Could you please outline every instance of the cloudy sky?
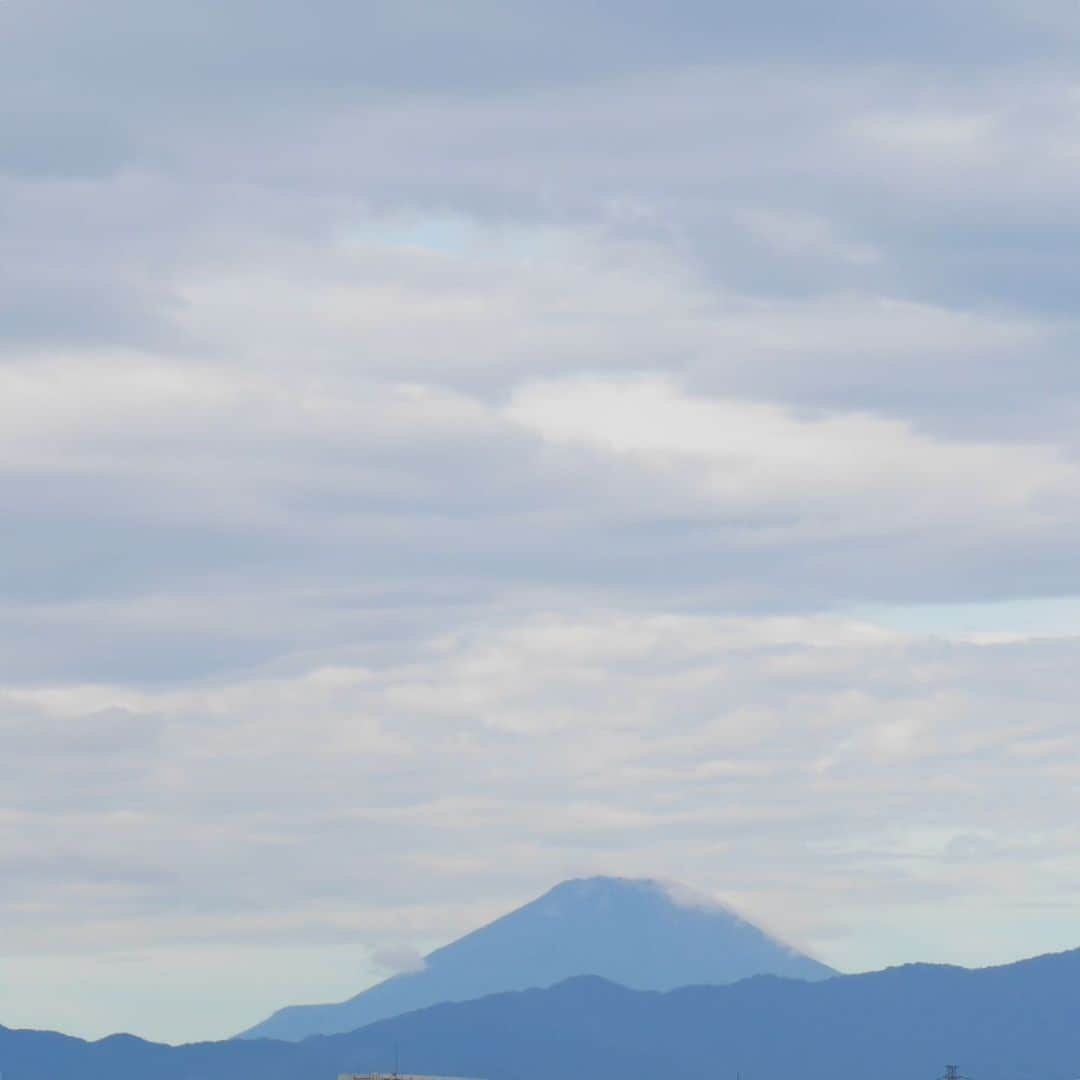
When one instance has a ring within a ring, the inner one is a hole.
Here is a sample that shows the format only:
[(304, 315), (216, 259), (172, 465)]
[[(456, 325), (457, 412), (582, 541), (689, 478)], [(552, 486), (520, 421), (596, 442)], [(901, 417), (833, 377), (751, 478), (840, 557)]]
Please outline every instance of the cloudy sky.
[(1080, 945), (1080, 374), (1076, 293), (1080, 231), (1080, 9), (1073, 0), (849, 0), (720, 4), (712, 0), (5, 0), (0, 6), (0, 597), (0, 1023), (99, 1035), (119, 1028), (169, 1040), (230, 1035), (285, 1003), (338, 999), (572, 874), (662, 875), (712, 892), (845, 971), (916, 959), (982, 964)]

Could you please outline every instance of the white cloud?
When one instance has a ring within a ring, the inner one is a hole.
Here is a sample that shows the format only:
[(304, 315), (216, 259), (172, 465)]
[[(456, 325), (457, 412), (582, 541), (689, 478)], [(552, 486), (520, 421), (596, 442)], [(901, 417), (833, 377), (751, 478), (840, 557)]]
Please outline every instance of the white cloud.
[(905, 424), (863, 413), (802, 417), (776, 404), (689, 396), (663, 378), (649, 377), (631, 381), (581, 380), (541, 383), (521, 387), (510, 404), (509, 416), (553, 442), (591, 446), (653, 466), (673, 481), (697, 486), (703, 498), (722, 507), (743, 510), (772, 506), (830, 517), (843, 515), (843, 503), (852, 504), (845, 531), (930, 525), (987, 516), (1003, 529), (1045, 522), (1048, 514), (1070, 519), (1069, 495), (1080, 488), (1080, 472), (1051, 446), (1015, 446), (946, 442), (915, 432)]
[[(418, 5), (231, 1), (196, 5), (0, 3), (1, 92), (24, 105), (0, 138), (5, 255), (0, 280), (0, 494), (5, 510), (0, 579), (0, 861), (7, 972), (27, 993), (4, 1001), (0, 1022), (52, 1023), (56, 970), (84, 972), (88, 987), (65, 998), (64, 1017), (168, 1033), (170, 968), (193, 1023), (234, 1029), (239, 955), (278, 996), (292, 985), (270, 959), (286, 942), (310, 977), (297, 996), (341, 996), (374, 975), (370, 945), (446, 940), (567, 875), (603, 871), (687, 879), (850, 966), (923, 955), (971, 961), (1073, 942), (1067, 917), (1034, 919), (1075, 894), (1076, 670), (1078, 375), (1073, 285), (1077, 192), (1075, 14), (1056, 2), (970, 6), (959, 40), (936, 4), (907, 5), (882, 34), (878, 4), (847, 5), (828, 28), (781, 0), (752, 9), (695, 2), (681, 20), (659, 5), (628, 0), (615, 35), (599, 6), (470, 4), (433, 23)], [(190, 951), (228, 981), (194, 975)]]
[(415, 947), (407, 945), (387, 945), (377, 947), (372, 950), (372, 961), (374, 965), (383, 971), (391, 975), (395, 974), (410, 973), (422, 971), (426, 965), (425, 959)]
[[(1075, 643), (981, 647), (926, 642), (828, 621), (611, 615), (544, 617), (474, 627), (378, 667), (314, 669), (291, 676), (174, 690), (22, 691), (5, 715), (5, 788), (22, 808), (6, 814), (5, 862), (24, 886), (5, 895), (5, 917), (19, 926), (19, 950), (138, 946), (142, 943), (246, 939), (281, 944), (329, 933), (345, 940), (401, 924), (420, 880), (439, 903), (420, 903), (411, 928), (424, 941), (468, 926), (455, 904), (475, 890), (475, 874), (489, 882), (491, 915), (502, 898), (521, 897), (560, 874), (600, 867), (676, 878), (697, 865), (699, 882), (813, 941), (822, 930), (814, 911), (857, 922), (873, 916), (845, 892), (858, 868), (877, 867), (862, 891), (889, 906), (924, 903), (938, 872), (934, 848), (918, 856), (896, 836), (931, 829), (1014, 837), (1017, 846), (953, 885), (981, 909), (995, 906), (978, 892), (986, 876), (1028, 860), (1030, 894), (1059, 898), (1067, 879), (1022, 837), (1058, 834), (1074, 802), (1068, 769), (1051, 781), (1043, 751), (1071, 730), (1068, 665)], [(53, 747), (49, 772), (16, 767), (12, 748), (35, 735)], [(112, 696), (124, 705), (124, 723), (154, 733), (139, 757), (101, 705)], [(776, 904), (779, 895), (803, 896), (807, 905), (783, 919)], [(1006, 795), (1035, 783), (1042, 795), (1019, 806)], [(51, 902), (25, 906), (47, 874)], [(1033, 683), (1034, 675), (1056, 671), (1057, 681)], [(850, 851), (854, 820), (864, 840)], [(449, 847), (466, 861), (442, 862)], [(80, 693), (90, 712), (72, 710)]]

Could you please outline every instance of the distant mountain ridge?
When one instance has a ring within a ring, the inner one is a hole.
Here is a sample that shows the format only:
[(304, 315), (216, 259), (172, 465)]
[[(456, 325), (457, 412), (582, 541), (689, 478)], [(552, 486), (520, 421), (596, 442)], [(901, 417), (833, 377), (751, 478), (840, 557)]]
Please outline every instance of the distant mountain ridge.
[(488, 1080), (729, 1080), (828, 1080), (871, 1075), (876, 1080), (935, 1080), (950, 1060), (978, 1080), (1071, 1080), (1080, 1074), (1080, 954), (1079, 950), (981, 970), (919, 964), (811, 983), (765, 976), (722, 987), (690, 987), (664, 993), (630, 990), (595, 977), (578, 977), (548, 989), (503, 993), (464, 1003), (434, 1006), (349, 1033), (294, 1042), (240, 1040), (169, 1047), (119, 1035), (93, 1044), (51, 1033), (0, 1030), (0, 1064), (5, 1080), (236, 1080), (333, 1080), (342, 1072), (388, 1071), (400, 1046), (402, 1069), (416, 1073), (482, 1077)]
[(564, 882), (537, 899), (427, 956), (423, 970), (397, 975), (339, 1004), (288, 1006), (238, 1037), (299, 1040), (311, 1035), (347, 1032), (382, 1019), (439, 1003), (468, 1000), (498, 992), (547, 987), (578, 975), (595, 975), (632, 989), (663, 990), (694, 984), (728, 984), (753, 975), (768, 974), (811, 980), (828, 978), (837, 972), (766, 934), (721, 903), (684, 887), (654, 880), (595, 877)]

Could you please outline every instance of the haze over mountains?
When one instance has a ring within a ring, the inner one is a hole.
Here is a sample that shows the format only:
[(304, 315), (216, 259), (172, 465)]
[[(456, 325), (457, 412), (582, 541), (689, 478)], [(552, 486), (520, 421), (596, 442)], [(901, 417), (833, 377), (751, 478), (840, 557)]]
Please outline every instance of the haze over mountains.
[(718, 1080), (822, 1080), (871, 1075), (877, 1080), (935, 1080), (947, 1061), (958, 1061), (964, 1073), (982, 1080), (1073, 1080), (1080, 1064), (1079, 950), (977, 971), (921, 964), (815, 982), (760, 976), (726, 987), (689, 987), (665, 993), (630, 990), (595, 977), (579, 977), (547, 989), (506, 993), (414, 1012), (346, 1034), (288, 1042), (260, 1039), (168, 1047), (120, 1035), (92, 1044), (49, 1033), (0, 1031), (0, 1064), (5, 1080), (51, 1080), (76, 1076), (83, 1080), (160, 1080), (332, 1080), (343, 1071), (390, 1070), (398, 1047), (405, 1071), (483, 1077), (489, 1080), (686, 1080), (714, 1077)]
[(629, 988), (662, 991), (690, 985), (724, 985), (761, 973), (814, 981), (836, 974), (831, 968), (773, 938), (720, 903), (684, 887), (651, 880), (598, 877), (564, 882), (537, 899), (427, 956), (423, 970), (397, 975), (339, 1004), (288, 1006), (240, 1036), (297, 1040), (313, 1035), (352, 1031), (367, 1024), (438, 1003), (464, 1001), (499, 992), (551, 986), (577, 975), (598, 976)]
[[(841, 975), (770, 937), (718, 903), (657, 881), (596, 878), (563, 883), (531, 903), (431, 954), (423, 971), (395, 977), (341, 1005), (285, 1009), (248, 1035), (276, 1027), (289, 1039), (245, 1038), (173, 1047), (119, 1034), (92, 1044), (55, 1033), (0, 1029), (0, 1072), (5, 1080), (51, 1080), (72, 1075), (84, 1080), (181, 1080), (331, 1080), (342, 1072), (389, 1071), (400, 1053), (404, 1071), (503, 1080), (684, 1080), (743, 1075), (749, 1080), (827, 1080), (872, 1072), (878, 1080), (934, 1080), (948, 1060), (979, 1080), (1070, 1080), (1080, 1073), (1080, 950), (979, 970), (917, 964), (864, 975)], [(352, 1024), (348, 1032), (302, 1036), (305, 1027)], [(484, 987), (503, 981), (535, 986), (486, 994)], [(785, 974), (756, 974), (727, 985), (715, 985), (768, 965)], [(413, 1009), (409, 1005), (440, 994), (446, 1001)], [(597, 972), (560, 978), (567, 968), (596, 968)], [(369, 1024), (355, 1019), (381, 1012), (387, 1017)]]

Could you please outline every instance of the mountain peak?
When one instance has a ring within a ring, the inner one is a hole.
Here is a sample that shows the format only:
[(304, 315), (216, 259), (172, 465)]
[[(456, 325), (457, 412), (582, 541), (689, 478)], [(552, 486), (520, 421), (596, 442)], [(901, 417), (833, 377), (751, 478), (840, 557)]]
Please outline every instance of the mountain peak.
[(729, 905), (708, 893), (669, 879), (645, 877), (637, 878), (601, 875), (568, 879), (554, 886), (544, 896), (568, 895), (585, 899), (616, 895), (629, 895), (648, 896), (667, 901), (681, 907), (697, 907), (735, 913)]
[(658, 878), (638, 878), (604, 875), (568, 879), (555, 885), (544, 895), (569, 894), (586, 897), (614, 893), (663, 894), (673, 889), (683, 889), (687, 887)]
[(351, 1030), (373, 1021), (445, 1001), (462, 1001), (502, 991), (547, 987), (576, 976), (593, 975), (638, 990), (668, 990), (691, 984), (724, 984), (762, 973), (812, 980), (835, 974), (831, 969), (770, 936), (722, 902), (688, 887), (658, 879), (599, 876), (566, 880), (525, 905), (427, 956), (423, 970), (393, 977), (338, 1005), (288, 1007), (243, 1035), (292, 1039)]

